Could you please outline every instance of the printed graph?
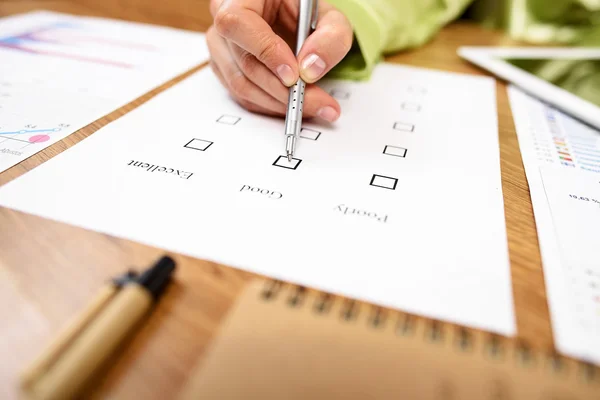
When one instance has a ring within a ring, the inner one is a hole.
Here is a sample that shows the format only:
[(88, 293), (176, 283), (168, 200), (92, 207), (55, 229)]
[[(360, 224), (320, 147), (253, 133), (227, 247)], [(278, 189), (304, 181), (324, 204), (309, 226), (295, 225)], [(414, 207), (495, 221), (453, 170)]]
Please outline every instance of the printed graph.
[(135, 64), (94, 55), (104, 53), (100, 51), (93, 51), (106, 47), (116, 50), (150, 52), (158, 50), (153, 45), (131, 42), (125, 40), (110, 38), (104, 35), (98, 34), (80, 24), (69, 22), (59, 22), (23, 32), (12, 36), (0, 37), (0, 48), (42, 56), (55, 57), (121, 68), (134, 68)]
[(15, 130), (2, 130), (0, 127), (0, 151), (5, 154), (19, 155), (18, 153), (25, 148), (33, 145), (45, 143), (51, 139), (53, 134), (60, 132), (64, 129), (68, 128), (69, 124), (60, 124), (54, 127), (39, 127), (35, 125), (26, 125), (23, 129)]
[(172, 28), (94, 17), (83, 17), (46, 11), (40, 11), (0, 19), (0, 171), (7, 169), (86, 125), (208, 58), (204, 35)]
[(547, 128), (547, 132), (533, 131), (533, 143), (539, 160), (551, 163), (557, 163), (565, 167), (580, 169), (592, 172), (600, 173), (600, 133), (578, 121), (559, 113), (551, 107), (546, 107), (544, 111), (544, 124)]

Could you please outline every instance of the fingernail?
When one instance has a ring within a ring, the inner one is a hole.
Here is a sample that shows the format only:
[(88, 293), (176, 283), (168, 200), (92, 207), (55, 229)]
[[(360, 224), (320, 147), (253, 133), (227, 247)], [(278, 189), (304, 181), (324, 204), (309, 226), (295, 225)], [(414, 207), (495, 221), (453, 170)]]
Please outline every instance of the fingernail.
[(339, 113), (333, 108), (329, 106), (328, 106), (320, 108), (317, 112), (317, 115), (321, 118), (329, 122), (333, 122), (339, 118)]
[(278, 66), (277, 68), (277, 73), (280, 79), (284, 84), (285, 85), (289, 87), (295, 84), (295, 76), (292, 69), (289, 65), (283, 65)]
[(320, 78), (325, 70), (326, 66), (325, 62), (316, 54), (309, 54), (303, 61), (301, 65), (302, 70), (302, 74), (308, 81), (313, 82)]

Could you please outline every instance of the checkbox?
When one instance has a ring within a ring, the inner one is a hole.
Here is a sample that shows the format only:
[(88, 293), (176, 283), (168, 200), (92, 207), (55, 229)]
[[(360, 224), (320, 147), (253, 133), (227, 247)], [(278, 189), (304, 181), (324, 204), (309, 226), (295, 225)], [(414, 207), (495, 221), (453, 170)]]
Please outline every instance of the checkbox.
[(407, 111), (416, 112), (420, 111), (421, 110), (421, 106), (419, 104), (415, 103), (408, 102), (404, 102), (401, 106), (403, 110)]
[(241, 119), (240, 117), (229, 115), (223, 115), (217, 119), (217, 122), (230, 125), (236, 125)]
[(320, 137), (321, 133), (321, 132), (312, 129), (306, 128), (301, 128), (300, 135), (298, 135), (302, 138), (311, 140), (316, 141)]
[(383, 154), (399, 157), (405, 158), (407, 153), (407, 149), (405, 148), (395, 146), (387, 145), (384, 147)]
[(342, 100), (346, 100), (350, 98), (350, 92), (340, 89), (332, 89), (330, 92), (331, 96), (337, 99)]
[(397, 185), (398, 179), (390, 177), (374, 174), (371, 180), (370, 185), (372, 186), (384, 188), (392, 190), (396, 190), (395, 189)]
[(300, 164), (302, 160), (294, 158), (293, 157), (291, 161), (289, 161), (286, 156), (279, 156), (272, 165), (283, 168), (295, 170)]
[(194, 138), (186, 144), (185, 143), (184, 147), (196, 150), (204, 151), (208, 149), (213, 143), (212, 141), (209, 141), (201, 139)]
[(395, 122), (393, 128), (395, 130), (407, 132), (413, 132), (414, 130), (414, 125), (412, 124), (401, 122)]

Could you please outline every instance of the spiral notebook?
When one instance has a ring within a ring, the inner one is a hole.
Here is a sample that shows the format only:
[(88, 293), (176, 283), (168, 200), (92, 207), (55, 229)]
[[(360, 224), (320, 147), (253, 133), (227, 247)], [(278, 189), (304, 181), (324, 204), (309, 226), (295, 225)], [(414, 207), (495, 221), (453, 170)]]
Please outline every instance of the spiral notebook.
[(444, 324), (290, 285), (270, 281), (251, 284), (240, 298), (227, 318), (213, 344), (192, 375), (187, 386), (180, 395), (182, 399), (299, 399), (337, 398), (342, 399), (426, 399), (506, 400), (556, 399), (583, 400), (600, 398), (600, 372), (597, 367), (533, 350), (520, 343), (481, 332)]

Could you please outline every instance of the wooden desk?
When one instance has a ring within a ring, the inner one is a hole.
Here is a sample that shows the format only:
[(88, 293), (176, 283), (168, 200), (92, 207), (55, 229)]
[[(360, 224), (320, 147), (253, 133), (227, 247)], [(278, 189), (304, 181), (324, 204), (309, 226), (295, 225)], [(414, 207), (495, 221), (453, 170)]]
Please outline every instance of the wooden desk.
[[(0, 208), (0, 317), (2, 322), (0, 348), (3, 359), (0, 365), (0, 399), (15, 396), (15, 374), (39, 352), (60, 327), (82, 307), (96, 289), (108, 278), (123, 271), (126, 266), (144, 267), (164, 252), (154, 248)], [(254, 275), (208, 262), (175, 255), (179, 268), (176, 281), (151, 317), (126, 345), (112, 367), (94, 387), (102, 394), (125, 398), (164, 399), (181, 387), (193, 365), (198, 361), (235, 296)], [(519, 336), (537, 347), (553, 346), (537, 238), (529, 194), (504, 84), (498, 83), (498, 99), (502, 177), (515, 302)], [(43, 8), (57, 11), (118, 18), (205, 31), (211, 23), (207, 0), (177, 0), (166, 2), (146, 0), (101, 0), (44, 1), (22, 0), (0, 2), (0, 16)], [(460, 60), (456, 53), (458, 45), (509, 45), (510, 41), (498, 33), (486, 31), (472, 24), (456, 23), (444, 29), (434, 41), (421, 49), (391, 57), (390, 61), (412, 65), (481, 75), (485, 73)], [(0, 185), (8, 182), (66, 149), (173, 84), (176, 80), (97, 121), (0, 175)]]

